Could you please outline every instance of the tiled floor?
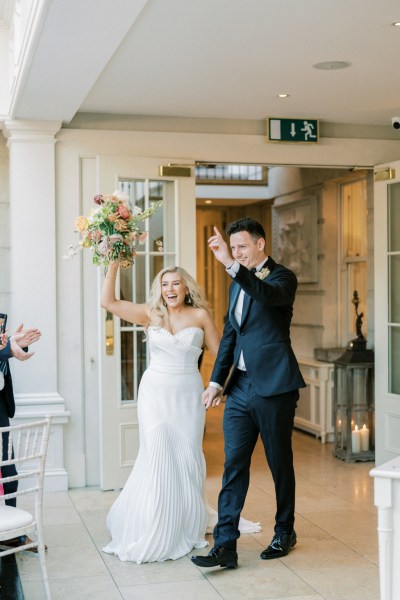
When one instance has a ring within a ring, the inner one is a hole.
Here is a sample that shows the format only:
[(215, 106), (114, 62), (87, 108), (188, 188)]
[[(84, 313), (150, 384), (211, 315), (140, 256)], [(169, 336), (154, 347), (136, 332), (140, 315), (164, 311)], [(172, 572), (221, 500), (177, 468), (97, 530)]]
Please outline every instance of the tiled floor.
[[(242, 535), (238, 544), (239, 570), (220, 569), (202, 570), (193, 565), (188, 556), (176, 561), (139, 565), (120, 562), (118, 558), (103, 554), (100, 549), (108, 539), (105, 520), (108, 509), (117, 494), (113, 492), (102, 492), (95, 488), (73, 489), (69, 493), (47, 494), (45, 498), (45, 535), (48, 546), (47, 562), (53, 599), (130, 600), (279, 600), (379, 600), (379, 589), (376, 510), (373, 505), (373, 480), (368, 476), (373, 463), (348, 464), (332, 457), (332, 444), (323, 445), (312, 437), (300, 432), (294, 432), (294, 443), (297, 484), (297, 503), (296, 526), (298, 541), (296, 548), (283, 560), (261, 561), (258, 555), (272, 537), (275, 506), (272, 484), (261, 446), (257, 446), (253, 460), (251, 484), (243, 517), (262, 522), (263, 530), (260, 534)], [(208, 413), (204, 447), (208, 468), (207, 493), (210, 503), (215, 506), (221, 480), (223, 459), (221, 421), (223, 406)], [(19, 555), (18, 562), (26, 600), (43, 599), (37, 558), (30, 555)]]

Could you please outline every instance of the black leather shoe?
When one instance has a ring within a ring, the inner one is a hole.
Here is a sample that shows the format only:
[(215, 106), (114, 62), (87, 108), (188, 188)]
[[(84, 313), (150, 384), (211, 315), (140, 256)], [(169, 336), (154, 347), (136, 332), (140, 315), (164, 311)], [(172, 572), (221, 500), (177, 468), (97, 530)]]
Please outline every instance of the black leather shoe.
[(275, 534), (270, 544), (260, 555), (261, 559), (269, 559), (280, 558), (286, 556), (292, 548), (296, 545), (297, 541), (297, 536), (294, 530), (291, 534), (283, 533), (279, 533)]
[(238, 555), (236, 551), (220, 547), (216, 545), (211, 550), (207, 556), (192, 556), (191, 561), (198, 566), (203, 567), (215, 567), (217, 566), (231, 568), (238, 568)]

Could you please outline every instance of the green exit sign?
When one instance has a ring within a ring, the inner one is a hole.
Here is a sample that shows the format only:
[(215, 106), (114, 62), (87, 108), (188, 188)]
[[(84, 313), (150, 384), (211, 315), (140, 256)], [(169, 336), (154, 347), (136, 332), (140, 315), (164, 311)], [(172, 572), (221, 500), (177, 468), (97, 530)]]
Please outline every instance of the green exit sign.
[(317, 119), (297, 119), (270, 117), (267, 120), (267, 133), (268, 141), (285, 142), (319, 143), (319, 124)]

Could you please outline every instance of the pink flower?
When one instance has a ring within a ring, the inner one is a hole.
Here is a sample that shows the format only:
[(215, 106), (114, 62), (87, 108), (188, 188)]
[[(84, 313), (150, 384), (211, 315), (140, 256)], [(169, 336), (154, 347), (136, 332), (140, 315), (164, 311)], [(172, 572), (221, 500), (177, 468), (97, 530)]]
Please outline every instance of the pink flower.
[(131, 216), (131, 213), (129, 209), (126, 205), (126, 204), (123, 203), (119, 205), (117, 209), (118, 214), (124, 219), (128, 221)]
[(104, 198), (102, 194), (97, 194), (99, 195), (94, 196), (94, 203), (100, 205), (104, 203)]
[(138, 235), (138, 239), (139, 243), (143, 244), (147, 238), (147, 232), (142, 232)]

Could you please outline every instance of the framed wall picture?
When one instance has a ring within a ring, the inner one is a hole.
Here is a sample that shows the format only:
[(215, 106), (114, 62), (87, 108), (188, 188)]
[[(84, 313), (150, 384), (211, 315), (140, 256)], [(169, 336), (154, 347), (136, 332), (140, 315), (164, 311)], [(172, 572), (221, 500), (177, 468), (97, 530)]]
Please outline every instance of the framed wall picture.
[(272, 207), (273, 256), (276, 261), (290, 269), (296, 274), (299, 283), (314, 283), (318, 281), (318, 264), (317, 260), (318, 248), (318, 197), (312, 196), (287, 204)]

